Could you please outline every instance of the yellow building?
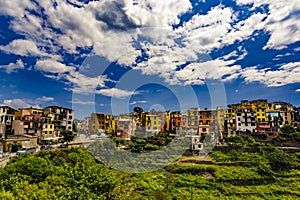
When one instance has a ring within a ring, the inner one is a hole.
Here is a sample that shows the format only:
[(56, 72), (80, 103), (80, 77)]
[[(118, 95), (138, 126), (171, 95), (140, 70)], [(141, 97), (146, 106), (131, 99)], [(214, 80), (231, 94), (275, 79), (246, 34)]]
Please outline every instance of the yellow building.
[(268, 103), (268, 106), (266, 110), (267, 113), (278, 112), (282, 118), (283, 125), (284, 124), (292, 124), (292, 123), (294, 120), (294, 106), (292, 104), (285, 102), (271, 102), (273, 103)]
[(23, 108), (16, 112), (15, 113), (15, 119), (20, 120), (22, 120), (22, 116), (23, 117), (26, 115), (40, 115), (40, 116), (44, 114), (42, 113), (44, 113), (42, 109), (40, 109), (31, 107), (29, 108)]
[(37, 147), (37, 136), (28, 136), (28, 135), (26, 136), (15, 138), (4, 139), (3, 142), (3, 152), (10, 152), (12, 149), (11, 145), (18, 143), (23, 147), (21, 148), (28, 147)]
[(229, 136), (234, 135), (236, 132), (236, 111), (238, 104), (230, 104), (232, 105), (228, 105), (228, 109), (225, 109), (225, 113), (224, 118), (225, 122), (224, 125), (225, 125), (224, 129), (226, 130), (223, 132)]
[(251, 102), (252, 104), (252, 109), (256, 114), (256, 120), (258, 123), (261, 122), (267, 122), (268, 120), (267, 116), (266, 115), (266, 110), (268, 106), (268, 104), (267, 100), (259, 99), (260, 100), (255, 100)]
[(166, 124), (165, 129), (165, 131), (170, 131), (171, 129), (170, 125), (171, 121), (171, 118), (170, 111), (166, 111), (165, 126)]
[(225, 125), (224, 127), (225, 121), (225, 111), (223, 107), (218, 106), (217, 109), (217, 121), (219, 128), (221, 135), (220, 133), (221, 138), (223, 138), (223, 134), (225, 130)]
[(55, 137), (54, 126), (54, 125), (51, 120), (52, 118), (52, 114), (48, 114), (47, 112), (44, 112), (41, 118), (42, 127), (41, 136), (40, 134), (40, 139), (53, 138)]
[(192, 109), (188, 109), (186, 112), (186, 113), (188, 120), (188, 126), (189, 128), (193, 128), (198, 129), (199, 120), (200, 108), (190, 108)]
[(146, 116), (147, 122), (146, 131), (153, 134), (159, 133), (161, 129), (161, 118), (159, 116), (150, 114), (147, 114)]
[(113, 115), (100, 113), (96, 113), (100, 131), (106, 133), (106, 134), (110, 134), (114, 135), (116, 132), (116, 123), (114, 118)]

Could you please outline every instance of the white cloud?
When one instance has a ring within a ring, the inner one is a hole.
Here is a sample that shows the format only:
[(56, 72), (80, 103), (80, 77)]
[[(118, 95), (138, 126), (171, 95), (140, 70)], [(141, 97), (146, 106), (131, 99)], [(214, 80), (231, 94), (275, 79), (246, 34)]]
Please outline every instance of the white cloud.
[(134, 101), (130, 102), (130, 105), (143, 104), (148, 102), (149, 101), (142, 100), (140, 101)]
[(1, 1), (0, 4), (0, 12), (3, 16), (4, 14), (17, 17), (23, 17), (25, 13), (26, 12), (24, 8), (33, 9), (37, 8), (36, 7), (34, 3), (32, 1), (28, 0), (17, 0), (13, 2), (11, 1)]
[(284, 1), (286, 0), (271, 0), (273, 1), (265, 0), (246, 0), (248, 1), (241, 0), (237, 0), (237, 4), (241, 5), (253, 3), (252, 9), (263, 6), (264, 5), (268, 5), (269, 13), (265, 21), (264, 28), (271, 36), (266, 44), (265, 49), (269, 48), (274, 49), (282, 49), (287, 47), (287, 45), (292, 44), (300, 40), (300, 28), (299, 17), (297, 13), (300, 9), (300, 1), (296, 0)]
[(2, 65), (1, 64), (0, 69), (5, 69), (6, 73), (11, 74), (9, 73), (16, 72), (17, 72), (18, 69), (24, 69), (24, 64), (21, 59), (19, 59), (15, 62), (17, 63), (11, 63), (7, 65)]
[(23, 108), (27, 108), (32, 106), (33, 107), (37, 108), (41, 108), (41, 103), (44, 103), (49, 101), (53, 101), (55, 99), (52, 97), (43, 96), (35, 99), (22, 99), (18, 98), (14, 99), (10, 99), (4, 100), (2, 104), (8, 106), (9, 106), (16, 109)]
[(101, 94), (105, 96), (115, 97), (116, 98), (120, 98), (129, 97), (134, 94), (138, 94), (136, 92), (124, 90), (116, 88), (110, 88), (108, 89), (104, 88), (106, 89), (101, 89), (96, 91), (96, 94)]
[(11, 99), (7, 100), (4, 100), (2, 104), (16, 109), (28, 107), (33, 106), (32, 104), (28, 103), (28, 100), (22, 99)]
[(46, 72), (55, 73), (62, 73), (74, 71), (75, 68), (71, 66), (68, 66), (60, 62), (58, 62), (54, 60), (46, 59), (48, 60), (39, 60), (36, 62), (35, 69)]
[[(253, 3), (253, 8), (259, 7), (263, 5), (269, 5), (270, 12), (266, 14), (256, 12), (242, 21), (237, 18), (238, 14), (232, 8), (221, 5), (213, 7), (206, 15), (197, 14), (178, 28), (173, 28), (172, 25), (179, 23), (179, 16), (192, 10), (189, 0), (168, 0), (162, 1), (152, 0), (138, 1), (138, 5), (133, 5), (132, 0), (114, 0), (92, 1), (86, 4), (79, 3), (81, 7), (75, 7), (66, 1), (58, 0), (55, 7), (52, 1), (38, 1), (38, 6), (28, 0), (14, 0), (13, 4), (9, 1), (0, 1), (0, 14), (12, 16), (10, 28), (27, 39), (17, 39), (5, 46), (0, 47), (3, 51), (23, 56), (35, 56), (42, 57), (36, 62), (35, 69), (43, 71), (47, 77), (65, 81), (69, 90), (78, 93), (93, 93), (97, 86), (105, 87), (106, 76), (89, 77), (76, 71), (76, 66), (62, 63), (61, 52), (80, 56), (79, 48), (92, 48), (95, 53), (102, 56), (111, 61), (130, 66), (134, 64), (137, 57), (141, 55), (142, 48), (149, 58), (147, 61), (139, 63), (134, 69), (142, 70), (143, 74), (157, 75), (164, 78), (168, 82), (172, 84), (203, 84), (206, 78), (217, 79), (229, 81), (240, 77), (240, 71), (247, 82), (258, 81), (273, 85), (279, 85), (294, 81), (281, 80), (276, 82), (271, 77), (286, 69), (275, 70), (271, 69), (260, 70), (256, 68), (241, 70), (241, 66), (234, 64), (238, 60), (243, 59), (247, 54), (246, 50), (233, 52), (221, 58), (210, 59), (204, 62), (199, 59), (199, 54), (208, 54), (214, 50), (248, 39), (258, 30), (263, 30), (269, 33), (270, 37), (265, 48), (281, 49), (300, 40), (300, 27), (297, 16), (290, 16), (300, 8), (299, 0), (293, 0), (288, 3), (283, 0), (270, 1), (266, 0), (236, 0), (239, 5)], [(27, 10), (34, 10), (38, 13), (43, 9), (46, 16), (41, 18), (31, 13)], [(112, 95), (112, 89), (101, 89), (101, 93), (105, 95)], [(178, 72), (178, 66), (186, 63), (187, 61), (191, 63)], [(12, 65), (7, 73), (15, 71), (16, 67)], [(125, 91), (121, 96), (131, 95), (129, 91)], [(248, 72), (258, 72), (258, 77), (254, 76)], [(138, 41), (141, 35), (146, 39)], [(264, 82), (265, 76), (269, 80)]]
[(299, 83), (300, 71), (300, 62), (292, 62), (294, 63), (290, 63), (282, 65), (281, 67), (276, 70), (272, 70), (271, 68), (258, 69), (257, 67), (252, 67), (244, 69), (241, 72), (242, 77), (244, 77), (245, 81), (249, 83), (254, 82), (258, 82), (266, 85), (269, 87), (276, 87), (294, 83)]
[(5, 46), (0, 46), (0, 50), (1, 50), (8, 53), (13, 54), (24, 56), (44, 56), (48, 55), (44, 53), (39, 50), (35, 42), (34, 41), (19, 39), (15, 39), (17, 40), (13, 40), (12, 42)]
[(52, 97), (42, 96), (41, 98), (37, 98), (36, 101), (41, 101), (45, 102), (49, 101), (53, 101), (55, 99)]
[(299, 92), (300, 92), (300, 89), (297, 89), (294, 91)]
[(73, 104), (84, 105), (95, 105), (95, 102), (91, 101), (87, 101), (73, 100), (74, 101), (69, 102)]
[(70, 83), (72, 84), (72, 88), (71, 90), (75, 93), (95, 93), (95, 91), (98, 86), (100, 87), (104, 87), (105, 85), (105, 81), (107, 81), (107, 80), (106, 76), (102, 76), (90, 77), (84, 75), (78, 72), (71, 72), (71, 73), (64, 76), (62, 77)]

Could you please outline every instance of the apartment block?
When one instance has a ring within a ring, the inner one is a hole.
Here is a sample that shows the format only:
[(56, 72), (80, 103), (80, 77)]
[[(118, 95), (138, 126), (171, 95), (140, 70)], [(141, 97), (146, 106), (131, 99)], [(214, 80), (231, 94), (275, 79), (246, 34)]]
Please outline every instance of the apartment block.
[(116, 128), (117, 136), (121, 136), (128, 137), (134, 136), (137, 126), (137, 122), (135, 118), (129, 115), (123, 115), (121, 116), (115, 116)]
[(180, 111), (173, 111), (175, 112), (171, 112), (170, 115), (170, 131), (177, 133), (178, 133), (178, 131), (181, 125), (181, 115), (182, 115)]
[(30, 135), (34, 136), (41, 135), (42, 128), (41, 117), (43, 111), (42, 109), (30, 107), (31, 108), (22, 108), (18, 110), (20, 111), (15, 112), (15, 119), (17, 119), (13, 121), (12, 128), (12, 133), (19, 136), (22, 135)]
[(100, 113), (96, 113), (97, 119), (99, 126), (99, 131), (106, 134), (115, 135), (116, 133), (116, 123), (113, 115)]
[(52, 119), (51, 119), (54, 126), (55, 135), (59, 135), (60, 133), (61, 132), (65, 130), (73, 131), (73, 124), (74, 116), (73, 118), (74, 113), (72, 109), (67, 108), (58, 106), (49, 106), (45, 108), (44, 107), (44, 111), (52, 115)]
[(198, 130), (199, 134), (200, 135), (205, 134), (209, 134), (211, 130), (210, 131), (210, 126), (213, 119), (213, 112), (215, 112), (215, 110), (210, 110), (206, 108), (205, 109), (200, 111), (199, 114), (199, 127), (198, 125), (199, 131)]
[(148, 135), (150, 135), (148, 134), (154, 135), (160, 132), (162, 128), (162, 123), (163, 125), (162, 121), (161, 116), (159, 116), (155, 114), (150, 114), (150, 113), (146, 115), (147, 121), (146, 131)]
[(13, 119), (14, 121), (15, 115), (16, 110), (8, 106), (0, 106), (0, 139), (1, 137), (3, 138), (7, 136), (7, 134), (11, 134), (12, 124)]
[(250, 104), (250, 108), (245, 108), (237, 109), (236, 114), (236, 129), (237, 131), (250, 132), (255, 132), (257, 131), (256, 120), (256, 112), (253, 111)]

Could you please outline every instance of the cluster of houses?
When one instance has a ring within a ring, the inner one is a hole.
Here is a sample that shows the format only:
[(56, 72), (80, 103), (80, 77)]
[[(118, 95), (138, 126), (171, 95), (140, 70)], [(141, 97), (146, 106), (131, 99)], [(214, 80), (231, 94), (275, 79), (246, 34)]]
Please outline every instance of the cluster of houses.
[(30, 107), (17, 110), (7, 106), (0, 106), (0, 137), (3, 151), (10, 151), (12, 144), (20, 143), (23, 147), (30, 146), (35, 146), (42, 143), (58, 142), (61, 137), (60, 133), (65, 130), (73, 131), (76, 124), (76, 132), (91, 135), (95, 134), (99, 135), (104, 134), (113, 137), (121, 137), (129, 140), (133, 136), (141, 137), (141, 134), (146, 137), (160, 133), (180, 134), (191, 138), (191, 148), (194, 150), (201, 149), (202, 145), (199, 139), (204, 135), (209, 135), (217, 141), (222, 140), (224, 136), (230, 136), (242, 132), (256, 133), (265, 135), (268, 137), (277, 137), (281, 126), (285, 124), (290, 124), (300, 129), (300, 109), (287, 102), (269, 102), (263, 99), (250, 101), (244, 100), (237, 104), (230, 104), (227, 108), (219, 107), (215, 109), (210, 109), (190, 108), (184, 112), (176, 111), (160, 111), (152, 110), (148, 112), (139, 107), (135, 107), (133, 112), (119, 115), (115, 115), (100, 113), (93, 113), (88, 117), (81, 121), (74, 121), (74, 113), (72, 109), (56, 106), (49, 106), (41, 109)]
[(142, 128), (146, 134), (154, 134), (167, 132), (178, 133), (180, 131), (188, 135), (196, 135), (200, 136), (204, 134), (210, 134), (218, 132), (219, 137), (234, 135), (238, 132), (249, 132), (263, 134), (269, 137), (276, 137), (281, 126), (285, 124), (291, 124), (297, 126), (300, 121), (299, 113), (300, 109), (293, 106), (292, 104), (284, 102), (269, 102), (263, 99), (250, 101), (244, 100), (237, 104), (231, 104), (226, 108), (218, 107), (215, 109), (208, 109), (192, 108), (183, 113), (178, 111), (173, 112), (167, 111), (158, 111), (152, 110), (148, 112), (143, 111), (141, 108), (137, 107), (134, 112), (121, 115), (115, 115), (99, 113), (93, 113), (78, 124), (78, 131), (85, 133), (101, 133), (128, 138), (135, 135)]
[(67, 130), (73, 131), (73, 127), (74, 113), (72, 109), (62, 107), (58, 106), (49, 106), (42, 109), (30, 107), (31, 108), (23, 108), (16, 110), (8, 106), (0, 106), (0, 133), (1, 145), (2, 151), (6, 152), (11, 151), (12, 145), (19, 144), (23, 147), (37, 146), (37, 144), (46, 143), (55, 143), (59, 141), (61, 132)]

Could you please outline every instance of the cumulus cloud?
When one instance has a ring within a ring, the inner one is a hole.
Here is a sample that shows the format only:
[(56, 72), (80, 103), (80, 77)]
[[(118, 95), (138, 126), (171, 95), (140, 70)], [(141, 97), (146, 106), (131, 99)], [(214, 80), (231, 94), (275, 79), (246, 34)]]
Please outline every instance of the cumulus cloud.
[(269, 68), (258, 69), (258, 67), (250, 67), (242, 70), (241, 73), (242, 77), (244, 77), (245, 81), (248, 83), (254, 82), (258, 82), (266, 85), (270, 87), (276, 87), (299, 82), (300, 72), (300, 62), (294, 62), (286, 64), (285, 64), (280, 67), (276, 70), (271, 70), (273, 69)]
[(15, 39), (17, 40), (13, 40), (12, 42), (5, 46), (0, 46), (0, 50), (1, 50), (7, 53), (14, 54), (22, 56), (43, 56), (47, 55), (39, 50), (34, 41), (19, 39)]
[(46, 60), (39, 60), (36, 62), (35, 69), (40, 70), (45, 72), (56, 73), (62, 73), (74, 71), (75, 68), (71, 66), (68, 66), (60, 62), (53, 60), (48, 59)]
[(29, 107), (32, 105), (28, 104), (28, 102), (24, 99), (12, 99), (8, 100), (4, 100), (2, 104), (16, 109), (21, 108)]
[(19, 59), (15, 62), (17, 63), (10, 63), (7, 65), (2, 65), (1, 64), (0, 69), (5, 69), (6, 73), (10, 74), (10, 73), (19, 71), (17, 70), (19, 69), (24, 69), (24, 64), (21, 59)]
[(106, 89), (101, 89), (96, 91), (96, 94), (101, 94), (105, 96), (115, 97), (116, 98), (120, 98), (129, 97), (133, 95), (133, 94), (137, 94), (137, 93), (133, 91), (129, 91), (116, 88), (104, 88)]
[[(256, 67), (241, 70), (241, 66), (235, 63), (247, 56), (247, 52), (237, 50), (225, 56), (204, 61), (200, 58), (202, 54), (209, 54), (214, 51), (233, 44), (247, 40), (260, 30), (271, 34), (264, 48), (281, 49), (300, 40), (300, 26), (296, 12), (299, 12), (300, 4), (298, 0), (293, 0), (288, 3), (282, 0), (237, 0), (237, 5), (241, 7), (247, 4), (253, 4), (251, 10), (267, 5), (270, 12), (266, 13), (260, 11), (254, 12), (242, 20), (238, 18), (239, 14), (234, 8), (219, 5), (211, 8), (206, 14), (195, 14), (178, 27), (172, 26), (180, 23), (180, 16), (191, 11), (192, 7), (190, 0), (168, 0), (162, 1), (152, 0), (138, 1), (136, 5), (130, 0), (114, 0), (92, 1), (84, 3), (59, 0), (54, 3), (50, 1), (43, 1), (15, 0), (13, 3), (9, 1), (0, 1), (0, 14), (12, 17), (10, 28), (19, 34), (23, 35), (26, 39), (15, 39), (5, 46), (0, 46), (1, 51), (22, 56), (32, 56), (39, 57), (34, 68), (43, 72), (48, 77), (66, 81), (68, 89), (78, 93), (92, 93), (98, 85), (105, 87), (106, 76), (92, 77), (79, 73), (74, 65), (63, 62), (62, 55), (68, 54), (80, 56), (82, 50), (92, 49), (95, 54), (105, 57), (109, 61), (116, 61), (120, 64), (130, 66), (136, 70), (141, 70), (144, 74), (157, 75), (164, 78), (168, 82), (172, 84), (204, 84), (204, 79), (219, 79), (225, 81), (230, 81), (243, 76), (246, 82), (258, 81), (272, 86), (286, 84), (297, 80), (285, 81), (280, 73), (288, 71), (283, 66), (289, 66), (289, 62), (278, 69), (271, 68), (261, 70)], [(130, 91), (115, 91), (118, 89), (103, 89), (96, 92), (105, 95), (113, 95), (122, 94), (121, 96), (130, 95)], [(22, 66), (12, 65), (6, 68), (6, 73), (11, 73)], [(143, 52), (148, 57), (146, 61), (136, 62)], [(297, 73), (297, 69), (293, 69), (293, 73)], [(294, 78), (291, 73), (289, 77)]]
[(52, 101), (55, 99), (52, 97), (43, 96), (35, 99), (22, 99), (18, 98), (14, 99), (8, 99), (4, 100), (2, 104), (8, 106), (9, 106), (16, 109), (23, 108), (27, 108), (33, 106), (31, 107), (41, 108), (41, 105), (39, 104), (51, 101)]
[(297, 0), (292, 0), (287, 3), (286, 1), (282, 0), (275, 0), (271, 1), (265, 0), (237, 0), (237, 5), (253, 4), (252, 9), (263, 6), (267, 5), (269, 9), (269, 13), (266, 19), (264, 25), (264, 29), (271, 35), (265, 47), (265, 49), (269, 48), (274, 49), (282, 49), (287, 47), (287, 45), (292, 44), (300, 40), (300, 31), (299, 16), (297, 16), (297, 12), (299, 12), (300, 8), (300, 2)]

